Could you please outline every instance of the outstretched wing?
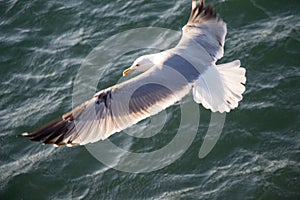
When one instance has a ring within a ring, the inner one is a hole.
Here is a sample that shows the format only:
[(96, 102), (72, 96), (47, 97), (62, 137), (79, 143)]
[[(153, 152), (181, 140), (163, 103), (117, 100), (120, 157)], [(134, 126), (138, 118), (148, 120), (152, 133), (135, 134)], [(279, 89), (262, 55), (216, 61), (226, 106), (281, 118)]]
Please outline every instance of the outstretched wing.
[[(64, 145), (72, 146), (78, 144), (82, 145), (105, 139), (114, 133), (122, 130), (172, 105), (188, 93), (191, 87), (186, 81), (181, 81), (181, 75), (167, 68), (162, 68), (154, 67), (153, 70), (148, 71), (134, 78), (101, 91), (94, 95), (92, 99), (80, 105), (60, 118), (37, 130), (32, 132), (21, 134), (30, 138), (34, 141), (42, 141), (47, 144), (54, 144), (59, 146)], [(169, 79), (170, 75), (174, 78)]]
[(192, 5), (192, 9), (188, 23), (182, 28), (183, 34), (181, 39), (176, 48), (182, 51), (187, 51), (191, 54), (196, 55), (202, 55), (204, 51), (210, 56), (213, 62), (219, 59), (223, 56), (224, 50), (223, 50), (225, 38), (227, 32), (226, 25), (223, 20), (218, 17), (210, 5), (206, 6), (204, 4), (204, 0), (201, 0), (199, 4), (197, 4), (196, 0), (193, 0)]

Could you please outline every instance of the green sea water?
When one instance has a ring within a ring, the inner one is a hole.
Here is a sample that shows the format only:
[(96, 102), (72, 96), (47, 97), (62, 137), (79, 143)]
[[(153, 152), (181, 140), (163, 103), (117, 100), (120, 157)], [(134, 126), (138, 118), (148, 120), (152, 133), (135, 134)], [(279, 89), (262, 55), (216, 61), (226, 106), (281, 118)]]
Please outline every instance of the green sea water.
[[(208, 128), (211, 112), (199, 105), (201, 116), (196, 136), (187, 150), (182, 156), (170, 165), (148, 173), (129, 173), (110, 168), (93, 157), (85, 147), (61, 148), (31, 142), (25, 138), (16, 137), (22, 132), (33, 130), (72, 109), (74, 83), (83, 61), (97, 45), (116, 34), (141, 27), (161, 27), (179, 32), (188, 20), (191, 4), (190, 0), (174, 1), (160, 1), (156, 0), (142, 1), (75, 0), (59, 1), (30, 0), (32, 1), (11, 0), (0, 2), (0, 121), (0, 199), (242, 199), (300, 199), (300, 83), (300, 1), (296, 0), (211, 0), (206, 2), (212, 5), (227, 24), (228, 31), (225, 47), (225, 54), (220, 63), (240, 59), (247, 72), (246, 92), (238, 108), (227, 114), (222, 134), (213, 149), (206, 157), (199, 159), (198, 154)], [(123, 148), (135, 152), (149, 152), (163, 147), (175, 137), (180, 119), (179, 103), (167, 109), (166, 124), (160, 133), (148, 138), (133, 138), (122, 131), (108, 139)], [(113, 60), (106, 75), (98, 81), (97, 89), (103, 89), (117, 83), (125, 67), (130, 65), (140, 52), (133, 51)], [(170, 48), (175, 44), (164, 44)], [(147, 126), (147, 120), (141, 123)], [(116, 158), (116, 164), (122, 158)], [(161, 162), (167, 159), (162, 157)]]

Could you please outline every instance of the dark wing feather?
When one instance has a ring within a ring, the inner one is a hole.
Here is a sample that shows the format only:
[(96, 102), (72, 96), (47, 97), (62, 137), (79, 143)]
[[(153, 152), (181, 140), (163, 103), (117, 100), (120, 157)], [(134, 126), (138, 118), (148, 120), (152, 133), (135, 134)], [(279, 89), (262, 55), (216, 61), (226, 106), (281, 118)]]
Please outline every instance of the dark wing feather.
[(225, 40), (226, 32), (227, 32), (226, 25), (217, 15), (210, 5), (206, 6), (204, 5), (204, 1), (202, 1), (198, 4), (194, 0), (191, 13), (187, 24), (183, 28), (183, 35), (177, 47), (179, 49), (182, 51), (191, 51), (195, 52), (199, 51), (199, 54), (203, 52), (203, 49), (211, 57), (211, 61), (215, 61), (223, 56), (224, 51), (223, 49)]

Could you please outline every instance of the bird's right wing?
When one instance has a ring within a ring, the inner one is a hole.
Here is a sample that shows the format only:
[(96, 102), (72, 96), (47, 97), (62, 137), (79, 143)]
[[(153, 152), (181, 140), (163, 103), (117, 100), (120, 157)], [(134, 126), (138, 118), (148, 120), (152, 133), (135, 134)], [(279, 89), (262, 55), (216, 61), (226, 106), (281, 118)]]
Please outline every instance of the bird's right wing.
[(192, 0), (192, 9), (188, 23), (183, 28), (183, 34), (181, 39), (178, 44), (174, 49), (176, 53), (185, 59), (199, 71), (199, 76), (194, 83), (193, 91), (193, 95), (195, 102), (200, 103), (206, 108), (214, 112), (228, 112), (238, 106), (238, 102), (242, 100), (242, 94), (245, 90), (246, 77), (245, 76), (246, 70), (240, 66), (240, 61), (238, 60), (217, 66), (215, 62), (223, 56), (224, 50), (225, 37), (227, 32), (226, 25), (217, 15), (210, 5), (206, 6), (204, 4), (204, 0), (200, 0), (200, 4), (197, 4), (196, 0)]
[(47, 144), (54, 144), (59, 146), (64, 145), (72, 146), (78, 144), (82, 145), (105, 139), (114, 133), (122, 130), (172, 105), (188, 93), (191, 87), (186, 81), (180, 81), (181, 75), (167, 68), (161, 67), (154, 67), (153, 69), (142, 74), (134, 78), (101, 91), (94, 95), (93, 98), (77, 107), (64, 115), (60, 118), (41, 128), (32, 132), (21, 134), (30, 138), (34, 141), (42, 141)]
[(183, 34), (181, 39), (176, 48), (183, 52), (200, 57), (199, 56), (204, 54), (209, 55), (206, 57), (210, 57), (210, 62), (214, 62), (222, 57), (224, 52), (224, 47), (225, 37), (227, 32), (226, 25), (217, 15), (210, 5), (206, 6), (204, 4), (204, 0), (201, 0), (199, 4), (197, 4), (196, 0), (193, 0), (191, 13), (187, 24), (182, 28)]

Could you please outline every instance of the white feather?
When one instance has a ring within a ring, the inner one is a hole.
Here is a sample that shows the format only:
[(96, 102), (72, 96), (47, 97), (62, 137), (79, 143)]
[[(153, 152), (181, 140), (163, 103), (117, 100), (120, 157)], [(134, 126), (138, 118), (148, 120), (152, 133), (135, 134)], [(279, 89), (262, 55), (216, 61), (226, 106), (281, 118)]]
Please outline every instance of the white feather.
[(218, 65), (213, 65), (209, 67), (204, 73), (199, 76), (198, 80), (194, 83), (193, 94), (195, 102), (200, 103), (206, 108), (210, 109), (214, 112), (218, 111), (222, 113), (224, 112), (228, 112), (238, 106), (238, 102), (242, 99), (242, 94), (245, 90), (245, 86), (242, 84), (245, 84), (246, 80), (245, 74), (246, 70), (240, 66), (240, 62), (241, 61), (237, 60), (232, 62), (224, 64)]

